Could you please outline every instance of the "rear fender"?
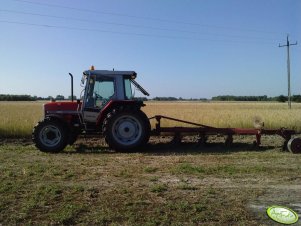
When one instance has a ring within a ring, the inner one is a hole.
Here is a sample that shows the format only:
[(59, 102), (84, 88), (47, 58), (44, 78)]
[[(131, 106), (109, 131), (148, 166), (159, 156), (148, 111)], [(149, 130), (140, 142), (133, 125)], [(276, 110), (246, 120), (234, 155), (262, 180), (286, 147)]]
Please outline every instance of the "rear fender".
[(101, 111), (97, 119), (97, 123), (96, 124), (97, 126), (101, 125), (103, 121), (106, 117), (106, 115), (114, 109), (117, 108), (124, 106), (132, 108), (136, 108), (137, 110), (141, 108), (141, 107), (146, 105), (141, 101), (131, 100), (110, 100), (107, 104)]

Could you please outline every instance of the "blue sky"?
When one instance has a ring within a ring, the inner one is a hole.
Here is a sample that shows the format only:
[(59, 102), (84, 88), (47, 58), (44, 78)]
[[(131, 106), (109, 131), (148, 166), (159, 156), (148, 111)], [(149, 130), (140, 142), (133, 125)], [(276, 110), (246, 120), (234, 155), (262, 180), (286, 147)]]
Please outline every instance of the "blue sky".
[[(287, 93), (286, 48), (278, 48), (278, 43), (285, 44), (287, 34), (289, 34), (291, 43), (301, 40), (301, 0), (150, 0), (63, 0), (1, 0), (0, 13), (0, 67), (0, 93), (11, 94), (26, 94), (42, 96), (70, 95), (69, 71), (75, 76), (75, 94), (79, 96), (81, 89), (79, 85), (82, 72), (93, 64), (96, 69), (135, 70), (138, 74), (137, 81), (149, 91), (152, 97), (159, 96), (170, 96), (188, 98), (208, 98), (219, 95), (263, 95), (274, 96)], [(291, 77), (292, 94), (301, 94), (301, 48), (299, 44), (291, 47)]]

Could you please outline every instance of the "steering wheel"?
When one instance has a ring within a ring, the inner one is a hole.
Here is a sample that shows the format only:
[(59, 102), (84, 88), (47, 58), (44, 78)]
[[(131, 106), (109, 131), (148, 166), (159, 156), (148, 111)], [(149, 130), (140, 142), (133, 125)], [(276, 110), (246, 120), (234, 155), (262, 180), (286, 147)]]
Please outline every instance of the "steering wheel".
[(98, 94), (95, 92), (94, 91), (95, 99), (103, 99), (103, 97)]

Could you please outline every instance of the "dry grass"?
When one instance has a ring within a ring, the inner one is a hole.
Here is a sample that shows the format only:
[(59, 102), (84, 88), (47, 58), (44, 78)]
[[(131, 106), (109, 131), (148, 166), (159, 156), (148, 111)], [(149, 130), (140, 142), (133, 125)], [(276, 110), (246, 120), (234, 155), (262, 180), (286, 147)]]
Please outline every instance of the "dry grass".
[[(265, 121), (265, 128), (277, 128), (284, 127), (301, 131), (301, 104), (293, 103), (293, 109), (289, 110), (287, 108), (287, 104), (278, 103), (234, 102), (211, 102), (207, 103), (201, 102), (158, 102), (148, 101), (143, 109), (149, 117), (159, 114), (186, 120), (218, 127), (232, 127), (253, 128), (253, 121), (255, 116), (259, 116)], [(3, 137), (29, 137), (33, 127), (43, 116), (42, 106), (44, 102), (0, 102), (0, 135)], [(163, 123), (162, 126), (175, 126), (180, 124), (172, 122)]]
[[(301, 131), (301, 104), (294, 103), (292, 109), (288, 111), (287, 104), (283, 103), (265, 102), (210, 102), (206, 103), (202, 102), (155, 102), (149, 101), (144, 109), (148, 116), (152, 116), (157, 114), (164, 115), (181, 119), (217, 127), (231, 127), (252, 128), (254, 127), (253, 122), (255, 117), (259, 117), (262, 118), (265, 124), (265, 128), (279, 128), (284, 127)], [(167, 122), (162, 124), (166, 126), (175, 126), (180, 124), (176, 122)]]
[(33, 127), (43, 116), (43, 106), (44, 102), (9, 102), (3, 101), (5, 102), (0, 102), (0, 135), (4, 137), (27, 137), (31, 134)]
[(181, 146), (176, 149), (163, 149), (157, 148), (155, 152), (121, 153), (116, 153), (100, 145), (93, 148), (86, 147), (80, 151), (75, 147), (80, 143), (58, 154), (49, 154), (40, 152), (32, 145), (26, 145), (18, 143), (0, 143), (0, 224), (7, 225), (210, 225), (273, 225), (272, 220), (268, 219), (265, 213), (267, 207), (274, 204), (285, 205), (299, 212), (298, 207), (301, 195), (299, 191), (301, 183), (300, 170), (301, 158), (297, 155), (281, 152), (277, 148), (250, 152), (243, 149), (236, 151), (232, 149), (217, 153), (213, 152), (201, 153), (196, 149), (192, 152)]

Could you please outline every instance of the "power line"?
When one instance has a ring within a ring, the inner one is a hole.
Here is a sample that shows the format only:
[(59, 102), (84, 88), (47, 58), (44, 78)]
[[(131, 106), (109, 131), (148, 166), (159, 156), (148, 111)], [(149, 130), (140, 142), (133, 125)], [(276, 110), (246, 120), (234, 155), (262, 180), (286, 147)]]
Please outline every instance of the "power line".
[(59, 8), (77, 11), (83, 12), (87, 12), (97, 14), (102, 14), (121, 17), (125, 17), (138, 19), (154, 21), (169, 23), (178, 24), (188, 25), (205, 27), (212, 28), (224, 29), (240, 31), (254, 32), (258, 33), (277, 34), (284, 34), (280, 32), (262, 30), (254, 29), (247, 29), (243, 28), (229, 27), (214, 25), (203, 24), (188, 22), (176, 20), (171, 20), (152, 17), (148, 17), (131, 15), (125, 14), (108, 12), (95, 10), (78, 8), (74, 7), (64, 6), (55, 4), (43, 3), (25, 0), (11, 0), (14, 1), (30, 4), (45, 6), (50, 7)]
[(265, 40), (274, 41), (274, 39), (270, 39), (259, 37), (242, 36), (236, 35), (229, 35), (213, 33), (204, 33), (196, 31), (192, 31), (175, 29), (164, 28), (148, 26), (140, 25), (134, 25), (130, 24), (118, 23), (103, 21), (92, 20), (86, 19), (82, 19), (73, 17), (57, 16), (53, 15), (36, 13), (20, 11), (3, 9), (0, 9), (0, 11), (5, 12), (18, 14), (35, 16), (52, 18), (70, 20), (93, 23), (103, 24), (107, 24), (112, 25), (129, 27), (138, 28), (144, 28), (154, 30), (168, 31), (177, 32), (187, 33), (199, 35), (216, 36), (231, 38), (237, 38), (250, 39)]
[[(67, 30), (89, 31), (90, 31), (115, 34), (124, 35), (136, 36), (149, 37), (157, 38), (174, 39), (192, 40), (199, 41), (221, 42), (236, 43), (241, 43), (243, 44), (248, 43), (259, 44), (263, 44), (263, 42), (249, 41), (242, 41), (244, 42), (233, 40), (209, 39), (180, 36), (157, 35), (140, 33), (126, 32), (113, 31), (90, 28), (87, 28), (73, 27), (56, 25), (42, 24), (31, 23), (15, 21), (4, 20), (0, 20), (0, 23), (14, 24), (19, 25), (33, 26), (37, 27), (52, 28)], [(265, 42), (265, 44), (269, 44), (271, 42)]]

